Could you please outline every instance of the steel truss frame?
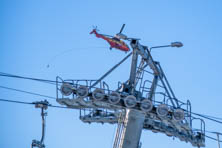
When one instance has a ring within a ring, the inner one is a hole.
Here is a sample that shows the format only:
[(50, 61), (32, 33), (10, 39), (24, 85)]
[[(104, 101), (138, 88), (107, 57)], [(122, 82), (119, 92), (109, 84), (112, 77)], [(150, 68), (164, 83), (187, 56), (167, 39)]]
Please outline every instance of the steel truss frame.
[[(133, 50), (133, 52), (129, 54), (106, 73), (102, 77), (97, 80), (64, 80), (58, 76), (56, 79), (56, 88), (57, 102), (71, 108), (80, 109), (80, 118), (83, 122), (90, 123), (94, 122), (97, 123), (103, 123), (118, 124), (118, 127), (113, 148), (136, 148), (141, 147), (140, 140), (142, 129), (150, 130), (156, 133), (157, 132), (164, 133), (168, 136), (178, 137), (182, 141), (190, 142), (193, 146), (200, 147), (205, 147), (205, 124), (203, 120), (191, 117), (191, 104), (189, 100), (185, 103), (177, 99), (163, 71), (159, 62), (153, 60), (150, 52), (147, 47), (140, 44), (138, 40), (132, 40), (130, 44)], [(119, 83), (116, 90), (110, 90), (108, 84), (102, 80), (106, 77), (122, 63), (132, 55), (132, 58), (130, 76), (128, 80), (123, 83)], [(175, 120), (175, 113), (178, 109), (184, 111), (184, 118), (181, 120)], [(168, 108), (166, 116), (161, 116), (158, 113), (159, 107), (163, 105)], [(152, 102), (152, 107), (150, 111), (142, 109), (143, 103), (148, 100)], [(64, 95), (63, 90), (61, 89), (64, 84), (68, 85), (72, 93), (68, 95)], [(194, 130), (192, 123), (193, 120), (198, 120), (200, 126), (198, 131)], [(140, 55), (141, 59), (139, 66), (137, 67), (138, 60)], [(110, 102), (114, 96), (117, 101), (115, 102)]]

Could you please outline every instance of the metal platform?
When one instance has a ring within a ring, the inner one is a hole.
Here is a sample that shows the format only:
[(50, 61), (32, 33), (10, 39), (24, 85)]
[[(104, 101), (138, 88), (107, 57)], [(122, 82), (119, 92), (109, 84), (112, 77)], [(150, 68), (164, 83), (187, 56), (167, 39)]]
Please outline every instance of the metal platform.
[[(80, 120), (86, 123), (102, 123), (117, 124), (120, 115), (124, 110), (128, 108), (123, 101), (128, 97), (126, 96), (132, 96), (125, 92), (121, 92), (121, 88), (119, 91), (109, 90), (109, 86), (105, 82), (101, 82), (97, 85), (101, 87), (90, 87), (96, 80), (63, 80), (57, 76), (57, 102), (61, 104), (71, 108), (80, 109)], [(138, 95), (142, 98), (136, 99), (134, 107), (130, 107), (130, 109), (137, 110), (145, 114), (145, 120), (143, 125), (143, 129), (150, 130), (155, 133), (163, 133), (170, 137), (178, 137), (181, 141), (190, 142), (193, 146), (200, 147), (205, 147), (205, 126), (204, 122), (200, 119), (195, 119), (191, 117), (191, 105), (189, 101), (186, 103), (180, 103), (181, 107), (185, 114), (184, 119), (180, 121), (176, 121), (173, 116), (174, 110), (178, 109), (172, 107), (169, 103), (167, 95), (163, 92), (156, 92), (153, 100), (152, 101), (152, 110), (147, 112), (141, 108), (143, 101), (149, 92), (149, 88), (144, 86), (147, 86), (151, 81), (145, 80), (139, 89), (142, 93)], [(157, 112), (157, 107), (163, 104), (167, 104), (169, 110), (165, 117), (160, 117)], [(64, 96), (61, 92), (61, 88), (62, 84), (68, 84), (72, 86), (73, 93), (68, 96)], [(104, 93), (99, 100), (93, 97), (93, 93), (96, 90), (102, 90)], [(118, 102), (113, 103), (109, 99), (113, 97), (113, 92), (119, 93), (120, 97)], [(192, 130), (192, 120), (199, 120), (200, 124), (200, 127), (195, 127), (195, 129), (200, 129), (197, 131)], [(78, 96), (78, 88), (86, 89), (87, 95), (83, 94), (84, 97)], [(119, 83), (117, 88), (121, 87)], [(161, 86), (159, 86), (161, 90)]]

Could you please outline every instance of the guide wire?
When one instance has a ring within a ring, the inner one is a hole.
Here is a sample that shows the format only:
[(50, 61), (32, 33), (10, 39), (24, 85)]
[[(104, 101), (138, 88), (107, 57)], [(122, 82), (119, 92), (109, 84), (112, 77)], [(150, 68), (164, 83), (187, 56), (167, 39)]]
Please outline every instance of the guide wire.
[[(2, 102), (6, 102), (20, 104), (30, 105), (34, 105), (37, 103), (35, 102), (30, 102), (18, 101), (14, 100), (4, 99), (0, 98), (1, 103)], [(48, 106), (51, 107), (57, 108), (70, 109), (74, 109), (72, 108), (66, 107), (54, 105), (49, 104)]]
[(56, 81), (52, 80), (41, 79), (29, 77), (27, 77), (15, 75), (10, 74), (6, 73), (0, 72), (0, 76), (4, 77), (8, 77), (22, 79), (32, 80), (46, 83), (56, 85)]
[(38, 96), (44, 97), (52, 99), (57, 99), (54, 97), (49, 96), (36, 93), (35, 93), (28, 91), (21, 90), (13, 88), (2, 86), (0, 86), (0, 88), (6, 89), (19, 92), (25, 93)]

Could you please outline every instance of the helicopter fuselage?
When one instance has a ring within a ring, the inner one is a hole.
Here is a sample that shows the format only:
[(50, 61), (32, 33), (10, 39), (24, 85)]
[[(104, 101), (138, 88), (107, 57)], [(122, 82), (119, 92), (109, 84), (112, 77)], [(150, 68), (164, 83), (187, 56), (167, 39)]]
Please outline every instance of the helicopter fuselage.
[(92, 32), (89, 33), (91, 34), (95, 34), (97, 38), (101, 38), (107, 41), (110, 45), (110, 49), (114, 48), (118, 49), (122, 51), (125, 51), (126, 52), (130, 50), (127, 44), (118, 38), (116, 37), (111, 38), (98, 33), (97, 32), (94, 28)]

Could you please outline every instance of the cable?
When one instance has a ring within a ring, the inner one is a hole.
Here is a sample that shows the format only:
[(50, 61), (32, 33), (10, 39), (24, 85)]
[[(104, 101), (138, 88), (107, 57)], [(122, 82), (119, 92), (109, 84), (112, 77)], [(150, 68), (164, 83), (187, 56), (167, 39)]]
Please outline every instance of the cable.
[(31, 105), (35, 105), (33, 103), (20, 101), (11, 100), (3, 99), (0, 98), (0, 101), (13, 103), (26, 104)]
[[(5, 102), (13, 103), (22, 104), (30, 105), (34, 105), (37, 103), (33, 102), (31, 104), (31, 102), (17, 101), (13, 100), (3, 99), (0, 98), (0, 101)], [(71, 108), (60, 106), (53, 105), (49, 104), (48, 107), (60, 108), (67, 109), (74, 109), (72, 108)], [(219, 141), (217, 139), (207, 135), (204, 136), (212, 140), (217, 141)], [(206, 131), (206, 132), (213, 133), (215, 132), (210, 131)], [(222, 141), (220, 140), (219, 142), (221, 143)]]
[(193, 114), (200, 116), (204, 116), (204, 118), (212, 118), (216, 120), (222, 120), (222, 118), (217, 117), (208, 115), (205, 115), (197, 113), (191, 112)]
[(222, 118), (212, 116), (206, 115), (205, 116), (209, 118), (213, 118), (218, 120), (222, 120)]
[(45, 97), (52, 99), (56, 99), (57, 98), (45, 95), (40, 94), (27, 91), (16, 89), (3, 86), (0, 86), (0, 88), (6, 89), (19, 92), (30, 94), (38, 96)]
[[(10, 77), (15, 78), (25, 79), (37, 81), (43, 82), (51, 84), (54, 84), (55, 86), (55, 83), (63, 83), (61, 82), (57, 82), (52, 80), (40, 79), (28, 77), (19, 76), (6, 73), (0, 72), (0, 76)], [(218, 121), (218, 120), (222, 120), (222, 118), (215, 117), (207, 115), (200, 114), (192, 112), (191, 113), (191, 114), (196, 115), (209, 120), (222, 124), (222, 121)], [(39, 94), (25, 91), (21, 90), (13, 89), (14, 88), (9, 88), (2, 86), (0, 86), (1, 88), (10, 89), (15, 91), (19, 91), (25, 93), (27, 93), (40, 96), (49, 98), (53, 99), (57, 99), (53, 97), (52, 97)]]
[[(204, 136), (210, 139), (218, 142), (218, 139), (212, 137), (207, 135)], [(221, 144), (222, 142), (221, 140), (220, 140), (219, 141)]]
[[(0, 101), (5, 102), (14, 103), (21, 104), (30, 105), (34, 105), (37, 103), (33, 102), (31, 103), (29, 102), (17, 101), (13, 100), (3, 99), (0, 98)], [(216, 141), (220, 143), (222, 143), (222, 141), (207, 135), (205, 135), (206, 138)], [(71, 108), (66, 107), (51, 105), (49, 104), (48, 107), (60, 108), (67, 109), (73, 109)]]
[(222, 121), (218, 121), (218, 120), (210, 118), (210, 117), (200, 114), (192, 112), (190, 113), (201, 117), (215, 122), (222, 124)]
[(6, 73), (0, 72), (0, 76), (6, 77), (10, 77), (15, 78), (24, 79), (38, 81), (46, 83), (55, 85), (56, 81), (51, 80), (41, 79), (36, 78), (26, 77), (15, 75), (10, 74)]
[[(56, 99), (57, 98), (45, 95), (40, 94), (27, 91), (16, 89), (3, 86), (0, 86), (0, 88), (11, 90), (24, 93), (30, 94), (38, 96), (45, 97), (52, 99)], [(209, 120), (222, 124), (222, 121), (219, 121), (215, 119), (221, 119), (220, 118), (207, 115), (198, 114), (198, 113), (191, 112), (191, 114), (196, 115)], [(214, 119), (212, 119), (213, 117)]]
[(222, 135), (222, 133), (213, 131), (207, 131), (205, 130), (206, 133), (217, 134)]
[[(36, 103), (32, 102), (33, 103), (28, 102), (18, 101), (13, 100), (1, 99), (0, 97), (0, 101), (9, 102), (14, 103), (27, 104), (32, 105)], [(53, 105), (49, 105), (50, 107), (63, 108), (69, 109), (73, 109), (75, 108), (66, 107)], [(209, 131), (205, 131), (210, 133), (214, 133), (216, 132)]]
[(73, 51), (77, 49), (81, 49), (81, 50), (85, 49), (98, 48), (108, 48), (104, 46), (105, 47), (99, 46), (93, 46), (95, 47), (91, 46), (93, 47), (81, 47), (73, 48), (66, 50), (62, 51), (58, 53), (52, 57), (51, 58), (48, 62), (46, 67), (49, 68), (52, 62), (56, 60), (58, 57), (63, 55), (69, 52)]
[[(51, 80), (43, 79), (28, 77), (27, 77), (15, 75), (10, 74), (6, 73), (0, 72), (0, 78), (2, 76), (3, 77), (7, 77), (14, 78), (23, 79), (36, 81), (45, 83), (49, 84), (56, 85), (57, 82), (57, 84), (60, 83), (60, 84), (64, 83), (64, 81), (79, 81), (77, 80), (73, 80), (75, 79), (69, 80), (71, 79), (64, 80), (63, 82)], [(69, 84), (74, 84), (71, 82), (69, 82)], [(91, 81), (95, 81), (97, 80), (93, 80)], [(83, 80), (85, 80), (84, 78)]]
[[(15, 103), (20, 104), (30, 105), (34, 105), (37, 103), (35, 102), (27, 102), (19, 101), (4, 99), (0, 98), (0, 101), (3, 102)], [(59, 108), (70, 109), (74, 109), (72, 108), (66, 107), (53, 105), (49, 104), (48, 106), (50, 107)]]
[[(205, 130), (205, 133), (216, 134), (222, 135), (222, 133), (218, 132)], [(193, 127), (193, 130), (198, 131), (202, 131), (199, 129), (194, 129)]]

